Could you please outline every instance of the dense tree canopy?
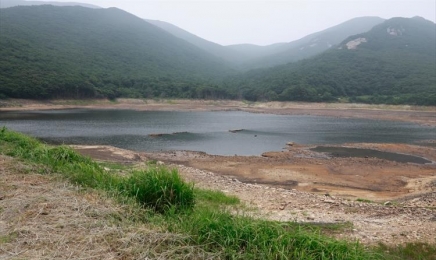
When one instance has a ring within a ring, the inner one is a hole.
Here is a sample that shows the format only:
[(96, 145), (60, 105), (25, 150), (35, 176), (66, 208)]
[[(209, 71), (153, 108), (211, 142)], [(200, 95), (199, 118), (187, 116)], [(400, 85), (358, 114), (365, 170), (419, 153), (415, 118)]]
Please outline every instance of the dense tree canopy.
[[(109, 98), (126, 97), (142, 98), (165, 97), (215, 99), (280, 100), (321, 102), (319, 101), (335, 102), (339, 99), (354, 102), (436, 105), (436, 24), (421, 18), (394, 18), (377, 25), (369, 32), (352, 36), (330, 50), (312, 58), (267, 69), (260, 69), (238, 74), (219, 58), (137, 17), (115, 8), (103, 9), (94, 9), (79, 7), (29, 6), (0, 9), (0, 98), (12, 97), (19, 98), (88, 98), (105, 97)], [(347, 44), (360, 39), (360, 44), (350, 50)]]
[[(351, 101), (377, 103), (403, 103), (429, 105), (436, 105), (436, 42), (435, 37), (436, 25), (421, 18), (395, 18), (373, 28), (370, 32), (349, 37), (337, 48), (310, 59), (265, 70), (257, 70), (233, 77), (227, 81), (227, 86), (234, 89), (238, 89), (240, 97), (252, 100), (264, 100), (331, 101), (335, 101), (339, 98), (346, 98)], [(348, 49), (347, 43), (360, 38), (366, 39), (354, 49)]]
[(115, 8), (105, 9), (92, 9), (81, 7), (56, 7), (46, 6), (16, 7), (1, 9), (0, 24), (0, 92), (3, 96), (29, 98), (73, 98), (135, 96), (171, 96), (197, 98), (202, 98), (216, 94), (210, 90), (216, 88), (217, 96), (222, 91), (214, 83), (218, 78), (232, 72), (219, 59), (188, 43), (175, 37), (135, 16)]

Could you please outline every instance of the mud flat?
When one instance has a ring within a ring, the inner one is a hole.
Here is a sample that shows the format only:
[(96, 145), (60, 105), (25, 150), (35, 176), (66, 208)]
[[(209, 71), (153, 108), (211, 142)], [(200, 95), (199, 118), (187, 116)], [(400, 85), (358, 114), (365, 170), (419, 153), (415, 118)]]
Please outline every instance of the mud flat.
[(186, 151), (178, 151), (154, 153), (144, 153), (145, 157), (169, 163), (178, 164), (212, 172), (216, 174), (233, 177), (245, 183), (258, 184), (263, 184), (291, 190), (293, 189), (325, 195), (325, 194), (353, 199), (362, 198), (377, 201), (396, 199), (406, 196), (436, 191), (436, 149), (431, 147), (402, 144), (347, 144), (349, 148), (363, 148), (365, 152), (370, 148), (377, 151), (413, 155), (428, 163), (404, 163), (372, 157), (365, 158), (353, 157), (348, 158), (331, 156), (330, 154), (312, 151), (313, 146), (295, 145), (291, 147), (286, 151), (264, 153), (262, 157), (256, 156), (218, 156)]
[(163, 99), (159, 100), (147, 99), (117, 99), (116, 101), (102, 100), (58, 100), (44, 101), (13, 99), (7, 100), (0, 100), (0, 111), (27, 110), (64, 109), (80, 108), (93, 109), (126, 109), (146, 111), (232, 111), (237, 110), (255, 113), (263, 113), (289, 115), (315, 115), (348, 118), (363, 118), (385, 120), (392, 120), (419, 123), (423, 125), (436, 126), (436, 107), (428, 107), (404, 105), (379, 105), (359, 104), (337, 103), (315, 103), (293, 102), (248, 102), (228, 100), (167, 100)]
[(276, 220), (321, 223), (351, 223), (350, 228), (334, 235), (340, 238), (355, 239), (370, 244), (381, 242), (391, 244), (420, 241), (435, 244), (436, 220), (436, 147), (421, 145), (391, 144), (342, 144), (346, 147), (370, 149), (395, 153), (402, 153), (425, 158), (433, 163), (426, 164), (404, 163), (374, 158), (340, 158), (332, 157), (327, 154), (311, 151), (312, 146), (294, 144), (286, 151), (266, 153), (262, 156), (215, 156), (200, 152), (184, 151), (177, 151), (154, 153), (141, 153), (105, 146), (74, 146), (81, 153), (98, 159), (132, 164), (136, 167), (146, 166), (147, 160), (177, 168), (187, 181), (194, 182), (197, 187), (220, 190), (237, 196), (248, 205), (255, 208), (254, 215)]

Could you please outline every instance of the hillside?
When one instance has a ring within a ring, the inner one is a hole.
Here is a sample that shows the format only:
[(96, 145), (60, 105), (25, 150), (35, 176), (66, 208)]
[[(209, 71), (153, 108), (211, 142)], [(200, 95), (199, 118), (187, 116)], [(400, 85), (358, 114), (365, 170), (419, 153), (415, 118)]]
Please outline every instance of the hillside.
[(113, 98), (118, 96), (135, 97), (204, 97), (214, 95), (216, 88), (212, 83), (215, 79), (232, 71), (218, 58), (152, 25), (137, 17), (116, 8), (102, 9), (93, 9), (81, 7), (59, 7), (44, 5), (42, 6), (24, 6), (1, 9), (0, 24), (0, 58), (0, 96), (24, 98), (72, 98), (105, 97)]
[(219, 58), (231, 63), (235, 67), (244, 62), (249, 58), (245, 54), (235, 51), (213, 42), (208, 41), (195, 35), (172, 24), (163, 21), (153, 20), (146, 20), (146, 21), (170, 33), (175, 36), (188, 42), (202, 49)]
[(99, 7), (94, 5), (82, 3), (72, 2), (65, 2), (45, 1), (36, 1), (16, 0), (2, 0), (0, 3), (0, 8), (7, 8), (17, 6), (23, 6), (44, 5), (65, 6), (80, 6), (90, 8), (101, 8)]
[(373, 28), (376, 25), (382, 23), (384, 19), (377, 17), (359, 17), (347, 21), (319, 32), (314, 33), (295, 41), (290, 42), (283, 46), (276, 52), (258, 59), (250, 61), (250, 64), (245, 64), (251, 68), (255, 68), (270, 67), (300, 60), (314, 56), (323, 52), (331, 48), (340, 43), (349, 36), (366, 32)]
[(375, 103), (388, 103), (399, 104), (404, 103), (426, 105), (436, 105), (436, 56), (435, 52), (436, 40), (436, 25), (432, 22), (419, 18), (392, 18), (373, 28), (369, 32), (349, 37), (336, 48), (310, 59), (269, 69), (251, 71), (241, 76), (228, 80), (227, 85), (244, 98), (252, 100), (261, 100), (265, 99), (274, 100), (320, 101), (336, 101), (340, 98), (352, 101)]
[(314, 56), (327, 50), (333, 46), (338, 44), (349, 36), (369, 31), (372, 27), (385, 21), (378, 17), (360, 17), (345, 22), (322, 31), (311, 34), (298, 40), (287, 43), (279, 43), (263, 46), (252, 44), (238, 44), (223, 46), (203, 39), (189, 32), (167, 22), (152, 20), (145, 20), (176, 36), (204, 50), (233, 64), (234, 68), (245, 70), (256, 68), (261, 68), (284, 64), (295, 61)]
[[(246, 59), (242, 62), (241, 66), (246, 69), (253, 67), (253, 61), (266, 57), (268, 57), (281, 52), (287, 49), (288, 43), (277, 43), (263, 46), (252, 44), (239, 44), (229, 45), (225, 47), (231, 50), (236, 51), (246, 56)], [(260, 64), (259, 67), (263, 67)]]

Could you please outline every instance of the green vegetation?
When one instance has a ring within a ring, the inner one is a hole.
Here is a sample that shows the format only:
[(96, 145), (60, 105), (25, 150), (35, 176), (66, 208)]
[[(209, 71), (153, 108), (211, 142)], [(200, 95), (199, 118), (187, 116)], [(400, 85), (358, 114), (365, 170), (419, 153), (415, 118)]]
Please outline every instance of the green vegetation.
[[(331, 27), (319, 32), (308, 35), (298, 40), (286, 44), (278, 48), (276, 44), (271, 46), (279, 50), (250, 61), (250, 62), (243, 64), (249, 68), (260, 68), (271, 67), (297, 61), (315, 56), (332, 48), (334, 48), (350, 35), (354, 35), (366, 32), (370, 30), (376, 25), (383, 23), (384, 19), (377, 17), (359, 17), (344, 22), (338, 25)], [(259, 49), (265, 48), (270, 46), (259, 46)], [(262, 50), (257, 50), (258, 54)]]
[(129, 196), (134, 197), (142, 204), (153, 209), (158, 212), (163, 213), (172, 208), (178, 210), (191, 209), (194, 205), (194, 193), (192, 185), (188, 185), (183, 181), (175, 170), (169, 171), (164, 168), (150, 168), (145, 175), (143, 171), (135, 171), (129, 176), (123, 184), (123, 190), (125, 190)]
[[(253, 101), (353, 102), (399, 104), (436, 105), (436, 83), (435, 24), (420, 18), (394, 18), (376, 26), (368, 32), (351, 36), (340, 44), (312, 58), (267, 69), (260, 69), (238, 74), (231, 68), (240, 66), (249, 68), (275, 65), (310, 57), (327, 49), (327, 45), (337, 43), (348, 34), (361, 32), (380, 22), (382, 18), (370, 17), (355, 19), (292, 43), (267, 46), (238, 45), (225, 47), (205, 41), (189, 33), (162, 22), (150, 21), (174, 34), (169, 33), (135, 16), (115, 8), (103, 9), (93, 9), (81, 7), (60, 7), (48, 6), (21, 6), (2, 9), (0, 19), (0, 99), (9, 98), (53, 99), (60, 98), (78, 99), (103, 98), (114, 100), (119, 97), (136, 98), (187, 98), (210, 99), (239, 99)], [(366, 42), (361, 43), (356, 49), (348, 49), (345, 44), (357, 38), (365, 38)], [(266, 57), (246, 58), (252, 54), (263, 53)], [(388, 33), (390, 29), (401, 30), (396, 36)], [(173, 35), (181, 36), (185, 41)]]
[(374, 202), (368, 199), (359, 198), (355, 200), (358, 202), (372, 203)]
[[(138, 209), (130, 214), (143, 214), (130, 218), (157, 226), (173, 233), (187, 234), (181, 238), (185, 244), (199, 246), (205, 251), (226, 259), (405, 259), (431, 259), (436, 247), (425, 244), (410, 244), (393, 248), (382, 245), (372, 249), (366, 249), (358, 243), (352, 243), (329, 238), (322, 234), (349, 228), (349, 223), (345, 225), (331, 225), (301, 224), (289, 222), (268, 221), (251, 217), (244, 213), (236, 197), (227, 196), (221, 192), (196, 189), (182, 181), (176, 172), (150, 165), (147, 170), (126, 172), (122, 175), (115, 174), (90, 159), (77, 154), (66, 146), (50, 147), (30, 137), (3, 128), (0, 132), (0, 152), (12, 156), (34, 165), (33, 169), (39, 169), (41, 173), (58, 174), (83, 187), (106, 191), (119, 199), (120, 203), (133, 200)], [(125, 168), (109, 164), (104, 165), (117, 170)], [(9, 242), (10, 236), (0, 238)]]
[(8, 97), (41, 99), (52, 98), (71, 98), (80, 99), (106, 97), (112, 99), (122, 97), (140, 98), (145, 97), (218, 98), (229, 95), (216, 84), (217, 78), (227, 75), (232, 72), (220, 59), (154, 26), (135, 16), (116, 8), (102, 9), (93, 9), (81, 7), (58, 7), (45, 5), (43, 6), (21, 6), (1, 9), (0, 24), (0, 95)]
[(416, 242), (417, 243), (409, 243), (405, 245), (401, 245), (390, 247), (384, 244), (379, 244), (378, 250), (380, 253), (384, 253), (386, 260), (408, 259), (431, 260), (436, 260), (436, 247), (428, 244)]
[[(339, 47), (326, 52), (313, 58), (294, 63), (265, 70), (256, 70), (227, 80), (227, 86), (239, 91), (241, 97), (250, 100), (282, 100), (318, 102), (336, 102), (338, 98), (347, 99), (352, 102), (427, 105), (436, 105), (436, 55), (434, 48), (436, 41), (435, 31), (436, 25), (432, 22), (419, 18), (393, 18), (375, 27), (367, 33), (349, 37)], [(354, 49), (348, 49), (346, 45), (349, 41), (364, 37), (367, 42), (363, 42)], [(402, 31), (397, 35), (390, 35), (387, 30), (393, 29)]]
[(222, 205), (237, 205), (241, 202), (240, 201), (238, 197), (232, 196), (227, 195), (220, 191), (207, 190), (199, 189), (195, 189), (195, 193), (197, 200), (204, 204), (200, 205), (201, 206), (205, 206), (209, 207), (214, 205), (218, 207)]
[(246, 60), (250, 58), (245, 55), (239, 51), (233, 50), (227, 46), (223, 46), (209, 41), (201, 38), (172, 24), (163, 21), (155, 20), (146, 20), (147, 22), (152, 24), (164, 30), (177, 37), (186, 41), (207, 52), (215, 56), (228, 62), (229, 65), (236, 68)]
[(72, 182), (85, 187), (105, 190), (111, 192), (115, 192), (123, 196), (134, 198), (142, 205), (161, 213), (171, 210), (181, 210), (192, 209), (194, 205), (194, 198), (193, 187), (183, 182), (175, 171), (171, 171), (161, 168), (151, 168), (146, 171), (134, 171), (127, 178), (107, 171), (97, 163), (86, 157), (81, 156), (70, 148), (65, 146), (49, 147), (30, 137), (2, 128), (0, 132), (0, 140), (5, 143), (1, 144), (3, 152), (8, 155), (21, 158), (32, 162), (41, 164), (45, 166), (41, 169), (43, 173), (49, 173), (53, 172), (60, 173)]
[(304, 228), (296, 224), (261, 220), (239, 215), (236, 216), (226, 211), (221, 212), (211, 209), (199, 208), (196, 213), (187, 217), (187, 221), (177, 223), (173, 223), (174, 227), (170, 225), (170, 231), (177, 232), (182, 231), (190, 233), (194, 242), (203, 245), (207, 251), (223, 251), (226, 258), (243, 259), (367, 259), (376, 256), (365, 251), (363, 247), (357, 243), (349, 243), (328, 238), (322, 235), (314, 228)]
[(18, 235), (14, 232), (12, 233), (11, 233), (7, 235), (0, 235), (0, 246), (3, 243), (8, 243), (14, 240), (17, 236)]

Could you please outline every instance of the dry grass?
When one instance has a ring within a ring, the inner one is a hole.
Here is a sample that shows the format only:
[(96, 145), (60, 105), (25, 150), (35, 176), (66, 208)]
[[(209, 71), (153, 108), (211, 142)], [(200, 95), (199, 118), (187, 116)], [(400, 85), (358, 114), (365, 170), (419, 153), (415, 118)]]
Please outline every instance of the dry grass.
[(23, 166), (27, 172), (32, 170), (27, 167), (20, 165), (17, 161), (5, 156), (0, 156), (0, 259), (151, 259), (184, 258), (182, 259), (214, 258), (214, 256), (204, 252), (199, 248), (187, 245), (187, 237), (158, 230), (155, 225), (152, 227), (128, 217), (134, 215), (132, 207), (127, 204), (121, 204), (105, 196), (94, 191), (83, 192), (77, 187), (60, 180), (55, 177), (31, 173), (23, 174)]

